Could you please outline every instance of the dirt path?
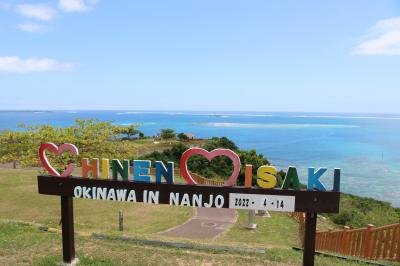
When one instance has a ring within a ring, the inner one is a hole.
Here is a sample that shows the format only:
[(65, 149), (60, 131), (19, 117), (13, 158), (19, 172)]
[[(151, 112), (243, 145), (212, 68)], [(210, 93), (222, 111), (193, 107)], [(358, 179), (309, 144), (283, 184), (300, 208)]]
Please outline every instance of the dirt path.
[(193, 217), (183, 224), (160, 233), (161, 235), (168, 236), (189, 238), (204, 239), (211, 239), (216, 237), (220, 234), (228, 229), (235, 223), (237, 218), (236, 211), (232, 209), (225, 209), (203, 208), (197, 208), (196, 213)]

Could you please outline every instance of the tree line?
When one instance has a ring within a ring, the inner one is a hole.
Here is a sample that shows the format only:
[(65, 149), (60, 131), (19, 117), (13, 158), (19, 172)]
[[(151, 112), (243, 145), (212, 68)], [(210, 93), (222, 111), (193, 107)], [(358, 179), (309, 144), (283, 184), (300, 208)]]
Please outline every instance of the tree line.
[[(26, 125), (22, 124), (18, 125), (19, 130), (4, 130), (0, 131), (0, 163), (4, 163), (13, 162), (15, 168), (17, 163), (23, 166), (40, 166), (38, 152), (41, 143), (48, 142), (52, 142), (56, 144), (67, 143), (72, 143), (78, 147), (80, 154), (76, 161), (79, 165), (82, 157), (91, 158), (130, 158), (138, 155), (136, 152), (139, 145), (133, 141), (136, 140), (150, 138), (138, 129), (140, 124), (122, 125), (115, 125), (110, 122), (104, 122), (93, 119), (77, 119), (73, 125), (64, 127), (45, 125)], [(172, 140), (177, 138), (181, 140), (186, 140), (180, 134), (176, 134), (174, 130), (168, 129), (162, 129), (158, 135), (162, 139)], [(72, 160), (69, 154), (67, 153), (60, 157), (56, 158), (50, 154), (47, 156), (57, 164), (61, 166)]]

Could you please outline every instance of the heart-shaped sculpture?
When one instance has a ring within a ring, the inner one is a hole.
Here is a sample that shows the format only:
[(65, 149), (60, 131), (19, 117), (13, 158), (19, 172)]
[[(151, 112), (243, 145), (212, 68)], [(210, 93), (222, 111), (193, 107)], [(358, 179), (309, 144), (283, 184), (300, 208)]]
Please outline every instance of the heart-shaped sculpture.
[(53, 143), (48, 142), (46, 143), (42, 143), (39, 150), (39, 154), (40, 160), (43, 166), (47, 171), (50, 175), (55, 176), (65, 177), (70, 176), (74, 168), (74, 164), (70, 163), (67, 167), (64, 172), (60, 174), (49, 162), (47, 157), (46, 156), (45, 151), (47, 150), (53, 153), (57, 156), (59, 156), (66, 151), (70, 151), (73, 155), (77, 155), (80, 153), (79, 152), (76, 146), (72, 144), (68, 143), (63, 144), (59, 146), (58, 146)]
[(193, 155), (200, 155), (206, 158), (210, 161), (215, 157), (220, 156), (227, 156), (232, 160), (234, 169), (232, 174), (229, 178), (224, 184), (224, 186), (235, 186), (238, 176), (240, 172), (240, 158), (236, 153), (231, 150), (227, 149), (215, 149), (210, 152), (204, 149), (200, 148), (190, 148), (182, 154), (180, 161), (181, 174), (188, 184), (192, 185), (196, 185), (197, 183), (190, 174), (188, 170), (187, 162), (189, 158)]

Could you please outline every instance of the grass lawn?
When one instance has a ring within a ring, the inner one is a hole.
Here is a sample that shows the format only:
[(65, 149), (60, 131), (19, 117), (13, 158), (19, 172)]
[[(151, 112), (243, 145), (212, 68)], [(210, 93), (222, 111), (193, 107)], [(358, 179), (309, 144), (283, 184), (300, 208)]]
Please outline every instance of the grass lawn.
[[(266, 254), (255, 254), (228, 252), (213, 252), (141, 245), (129, 242), (114, 240), (99, 240), (91, 238), (76, 237), (77, 256), (80, 260), (80, 265), (200, 265), (301, 265), (301, 253), (288, 249), (269, 249)], [(43, 232), (32, 226), (19, 223), (0, 222), (0, 265), (59, 265), (61, 258), (61, 235), (56, 233)], [(316, 256), (316, 265), (350, 265), (367, 265), (337, 259), (327, 258)]]
[[(75, 229), (78, 231), (84, 231), (113, 234), (118, 232), (118, 216), (119, 210), (124, 210), (124, 216), (125, 234), (132, 235), (143, 235), (155, 233), (183, 223), (193, 215), (194, 209), (187, 207), (180, 207), (165, 205), (145, 205), (141, 203), (130, 203), (106, 201), (86, 200), (74, 200), (74, 211)], [(59, 228), (60, 216), (60, 198), (55, 196), (39, 195), (37, 191), (37, 180), (36, 182), (37, 171), (33, 170), (24, 170), (0, 169), (0, 219), (18, 220), (37, 223), (52, 227)]]
[[(163, 205), (152, 205), (148, 204), (89, 200), (80, 199), (74, 201), (74, 212), (75, 230), (81, 232), (117, 235), (121, 234), (118, 230), (118, 216), (119, 210), (124, 210), (124, 235), (161, 240), (187, 242), (198, 242), (198, 240), (182, 239), (175, 239), (170, 237), (162, 236), (157, 233), (183, 223), (193, 216), (194, 208)], [(0, 219), (30, 222), (52, 227), (59, 228), (60, 216), (60, 197), (37, 194), (36, 170), (26, 170), (0, 169)], [(299, 246), (298, 224), (284, 213), (273, 213), (271, 218), (257, 218), (258, 229), (251, 231), (245, 228), (248, 220), (246, 211), (238, 211), (238, 222), (228, 231), (224, 235), (212, 240), (200, 241), (203, 243), (264, 248), (269, 247), (286, 247)], [(177, 177), (177, 182), (182, 181), (181, 177)]]
[(267, 248), (276, 247), (280, 247), (287, 248), (300, 245), (299, 232), (298, 224), (285, 213), (274, 212), (270, 212), (272, 218), (262, 218), (256, 217), (257, 228), (254, 230), (250, 230), (246, 228), (248, 221), (248, 212), (242, 210), (238, 212), (239, 214), (238, 221), (227, 233), (218, 239), (218, 242), (225, 244), (223, 245), (233, 244), (237, 246), (250, 246)]

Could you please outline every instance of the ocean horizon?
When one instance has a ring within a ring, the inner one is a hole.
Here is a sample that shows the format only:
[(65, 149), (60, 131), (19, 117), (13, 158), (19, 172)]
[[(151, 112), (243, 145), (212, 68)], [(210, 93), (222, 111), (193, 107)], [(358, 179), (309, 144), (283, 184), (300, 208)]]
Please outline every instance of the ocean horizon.
[(342, 168), (341, 189), (344, 192), (391, 202), (393, 206), (400, 207), (400, 133), (400, 114), (301, 112), (190, 111), (145, 111), (109, 110), (105, 111), (75, 110), (52, 110), (48, 111), (38, 110), (29, 111), (19, 110), (9, 111), (3, 109), (0, 113), (0, 130), (8, 129), (19, 130), (18, 124), (25, 124), (29, 125), (44, 124), (63, 127), (73, 124), (75, 119), (85, 119), (92, 118), (102, 121), (109, 121), (118, 125), (140, 124), (139, 129), (147, 135), (155, 135), (161, 128), (171, 128), (178, 132), (193, 133), (196, 138), (205, 138), (226, 136), (234, 141), (240, 148), (245, 150), (254, 149), (263, 154), (272, 164), (280, 169), (285, 169), (289, 166), (297, 166), (301, 181), (306, 182), (307, 167), (328, 167), (328, 172), (321, 178), (329, 190), (332, 186), (333, 176), (333, 168)]

